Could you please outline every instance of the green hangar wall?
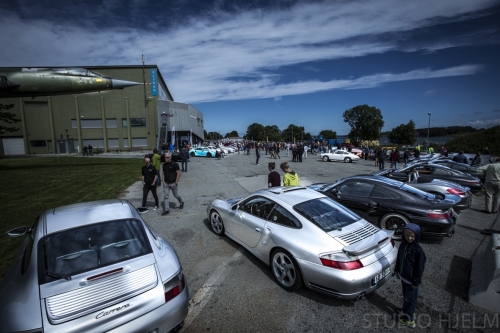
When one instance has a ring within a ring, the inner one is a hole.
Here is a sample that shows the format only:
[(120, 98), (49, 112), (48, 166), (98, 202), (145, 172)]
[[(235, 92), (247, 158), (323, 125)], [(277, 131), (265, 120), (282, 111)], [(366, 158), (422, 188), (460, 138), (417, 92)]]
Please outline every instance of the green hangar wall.
[(203, 114), (191, 105), (174, 101), (156, 64), (143, 66), (79, 66), (99, 74), (117, 79), (138, 82), (142, 84), (121, 89), (91, 93), (45, 97), (1, 98), (0, 104), (13, 106), (6, 111), (14, 114), (21, 122), (12, 124), (2, 123), (3, 126), (17, 127), (18, 131), (1, 134), (0, 156), (9, 156), (56, 153), (64, 154), (71, 153), (81, 153), (83, 146), (92, 145), (94, 149), (101, 149), (105, 152), (143, 150), (151, 150), (173, 141), (177, 147), (189, 143), (193, 144), (202, 143), (204, 136), (204, 123)]

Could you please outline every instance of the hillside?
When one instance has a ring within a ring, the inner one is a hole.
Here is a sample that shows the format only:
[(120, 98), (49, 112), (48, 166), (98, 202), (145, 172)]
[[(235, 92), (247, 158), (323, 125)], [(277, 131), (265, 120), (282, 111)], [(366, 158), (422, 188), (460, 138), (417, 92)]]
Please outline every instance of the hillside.
[(500, 125), (498, 125), (487, 129), (479, 130), (476, 132), (460, 135), (446, 143), (446, 147), (448, 151), (452, 152), (456, 152), (460, 150), (463, 150), (468, 153), (474, 153), (479, 151), (482, 153), (487, 146), (489, 149), (491, 154), (496, 156), (500, 156)]

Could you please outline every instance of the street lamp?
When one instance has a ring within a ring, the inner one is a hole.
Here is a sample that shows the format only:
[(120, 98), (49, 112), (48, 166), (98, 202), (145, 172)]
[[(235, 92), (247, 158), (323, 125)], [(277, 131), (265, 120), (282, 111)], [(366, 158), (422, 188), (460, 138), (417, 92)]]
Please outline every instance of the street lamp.
[(428, 130), (426, 144), (426, 149), (428, 152), (429, 140), (429, 136), (430, 124), (431, 114), (432, 113), (428, 112), (429, 119), (428, 124)]

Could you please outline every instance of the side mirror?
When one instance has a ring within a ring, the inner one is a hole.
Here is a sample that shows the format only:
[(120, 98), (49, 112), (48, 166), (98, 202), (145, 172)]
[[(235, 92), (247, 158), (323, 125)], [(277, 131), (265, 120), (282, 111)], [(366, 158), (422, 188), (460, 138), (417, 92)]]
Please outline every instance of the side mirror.
[(238, 208), (238, 204), (236, 204), (232, 206), (231, 209), (233, 210), (237, 210)]
[(333, 194), (336, 196), (338, 196), (338, 190), (337, 189), (334, 189), (331, 191), (332, 193)]
[(369, 204), (370, 207), (376, 208), (380, 207), (380, 203), (372, 201), (370, 201)]
[(23, 227), (18, 227), (7, 231), (6, 235), (9, 237), (13, 238), (22, 236), (26, 234), (27, 233), (31, 232), (31, 230), (30, 228), (26, 226), (21, 226)]

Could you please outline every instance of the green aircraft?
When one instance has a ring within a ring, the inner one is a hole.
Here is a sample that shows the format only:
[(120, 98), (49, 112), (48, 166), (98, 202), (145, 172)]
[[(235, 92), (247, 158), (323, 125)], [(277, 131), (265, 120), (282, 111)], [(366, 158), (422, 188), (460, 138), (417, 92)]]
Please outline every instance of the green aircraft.
[(141, 84), (136, 82), (123, 80), (107, 77), (83, 68), (0, 68), (0, 98), (25, 97), (30, 97), (75, 94), (104, 91), (116, 89), (120, 89)]

